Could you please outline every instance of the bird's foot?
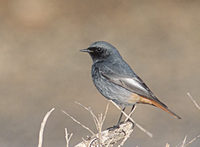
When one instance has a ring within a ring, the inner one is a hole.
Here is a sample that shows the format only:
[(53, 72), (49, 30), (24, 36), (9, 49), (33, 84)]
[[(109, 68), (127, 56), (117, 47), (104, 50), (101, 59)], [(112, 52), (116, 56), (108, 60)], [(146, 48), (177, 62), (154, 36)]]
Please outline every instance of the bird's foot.
[(129, 119), (125, 122), (131, 122), (132, 123), (132, 127), (136, 126), (135, 125), (135, 123), (131, 120)]
[(119, 128), (119, 125), (114, 125), (114, 126), (107, 128), (107, 130), (112, 131)]
[(117, 124), (111, 127), (107, 128), (107, 130), (112, 131), (119, 128), (122, 123), (125, 123), (123, 122), (119, 123), (117, 123)]

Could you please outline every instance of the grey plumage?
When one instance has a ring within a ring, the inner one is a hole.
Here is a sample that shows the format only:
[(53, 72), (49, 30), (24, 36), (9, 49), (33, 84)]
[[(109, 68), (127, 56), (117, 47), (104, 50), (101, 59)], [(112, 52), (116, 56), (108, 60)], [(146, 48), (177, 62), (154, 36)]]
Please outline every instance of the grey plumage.
[[(131, 68), (123, 59), (116, 48), (110, 44), (106, 42), (102, 41), (97, 41), (92, 44), (86, 49), (81, 50), (81, 51), (89, 53), (93, 61), (92, 69), (91, 71), (92, 77), (94, 84), (100, 93), (108, 99), (112, 100), (118, 104), (124, 106), (131, 105), (135, 105), (135, 103), (144, 103), (151, 104), (160, 108), (170, 113), (178, 118), (180, 118), (180, 117), (167, 108), (168, 107), (158, 99), (142, 80), (142, 79), (137, 76), (137, 75)], [(132, 97), (135, 93), (137, 97)]]
[[(115, 47), (108, 43), (103, 41), (98, 41), (89, 46), (89, 49), (92, 50), (100, 48), (101, 49), (105, 49), (105, 56), (102, 56), (102, 58), (97, 57), (91, 53), (90, 54), (93, 60), (92, 70), (91, 71), (92, 77), (94, 84), (101, 94), (105, 96), (106, 98), (111, 99), (117, 103), (123, 105), (132, 105), (134, 104), (130, 104), (125, 100), (128, 100), (133, 92), (149, 98), (156, 98), (150, 90), (144, 83), (133, 71), (130, 67), (123, 59)], [(132, 79), (133, 79), (137, 85), (132, 85), (128, 81)], [(122, 85), (123, 83), (126, 88), (122, 88), (121, 83)]]

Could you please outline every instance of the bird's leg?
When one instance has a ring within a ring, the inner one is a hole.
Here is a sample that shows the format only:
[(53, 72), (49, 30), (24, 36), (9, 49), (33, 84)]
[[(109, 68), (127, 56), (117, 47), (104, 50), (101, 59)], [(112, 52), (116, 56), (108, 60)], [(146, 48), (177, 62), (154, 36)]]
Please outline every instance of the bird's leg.
[(135, 109), (135, 104), (134, 104), (131, 109), (129, 116), (129, 118), (125, 120), (126, 122), (126, 120), (132, 122), (134, 126), (134, 123), (129, 119), (132, 115), (132, 114)]
[[(112, 127), (107, 128), (107, 130), (112, 130), (118, 128), (119, 128), (120, 123), (123, 115), (123, 113), (121, 112), (119, 119), (117, 123), (118, 124)], [(126, 107), (122, 107), (124, 108), (121, 110), (124, 112)]]
[[(116, 126), (118, 127), (120, 124), (123, 114), (122, 112), (121, 112), (118, 122)], [(124, 112), (126, 107), (123, 107), (122, 111)]]
[[(136, 104), (134, 104), (131, 109), (130, 113), (133, 113), (131, 112), (134, 111), (135, 105)], [(131, 115), (132, 115), (133, 114), (131, 114)]]

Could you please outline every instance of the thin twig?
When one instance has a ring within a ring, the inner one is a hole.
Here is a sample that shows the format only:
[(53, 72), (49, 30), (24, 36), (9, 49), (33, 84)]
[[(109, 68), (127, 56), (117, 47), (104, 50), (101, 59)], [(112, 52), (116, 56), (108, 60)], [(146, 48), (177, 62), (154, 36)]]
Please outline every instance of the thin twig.
[(69, 142), (73, 134), (74, 133), (68, 134), (67, 128), (65, 128), (65, 135), (66, 143), (66, 147), (69, 147)]
[(183, 144), (186, 140), (187, 136), (185, 136), (184, 140), (177, 144), (176, 147), (183, 147)]
[(81, 123), (69, 114), (63, 110), (62, 111), (62, 112), (72, 119), (72, 120), (87, 130), (93, 135), (95, 135), (95, 133), (90, 129)]
[(104, 115), (102, 113), (98, 115), (98, 117), (95, 115), (90, 107), (87, 107), (78, 102), (74, 102), (79, 105), (89, 112), (91, 115), (94, 121), (96, 128), (98, 132), (99, 144), (103, 144), (101, 143), (102, 137), (101, 138), (102, 127), (104, 122), (108, 111), (109, 105), (109, 103), (107, 104)]
[[(132, 134), (127, 134), (120, 144), (119, 146), (118, 144), (118, 147), (122, 147), (126, 141), (130, 136)], [(125, 122), (129, 119), (135, 110), (136, 109), (136, 105), (133, 110), (129, 113), (128, 117), (126, 117)]]
[[(200, 138), (200, 135), (197, 136), (194, 138), (193, 139), (186, 143), (186, 138), (187, 136), (185, 136), (184, 140), (177, 145), (176, 145), (176, 147), (179, 147), (180, 146), (180, 147), (185, 147), (192, 143), (196, 140)], [(184, 143), (184, 146), (183, 146), (183, 143)], [(185, 143), (184, 142), (185, 142)]]
[(121, 109), (117, 104), (112, 101), (111, 101), (113, 105), (114, 103), (114, 107), (115, 105), (125, 116), (133, 122), (136, 126), (150, 137), (152, 138), (153, 137), (152, 133), (149, 132), (140, 125), (138, 124), (130, 117), (123, 111)]
[(99, 119), (97, 121), (98, 125), (98, 129), (99, 137), (100, 144), (102, 144), (102, 135), (101, 134), (103, 125), (106, 118), (109, 106), (109, 102), (106, 106), (106, 108), (104, 114), (104, 116), (101, 112)]
[(128, 116), (130, 117), (126, 117), (125, 121), (127, 121), (131, 116), (135, 110), (136, 109), (136, 105), (135, 105), (133, 110), (132, 110)]
[(185, 143), (186, 143), (187, 136), (186, 135), (182, 143), (181, 147), (185, 147)]
[(103, 124), (106, 118), (109, 107), (109, 103), (110, 104), (109, 102), (106, 106), (105, 113), (104, 111), (104, 116), (102, 122)]
[(200, 106), (198, 104), (193, 98), (189, 92), (187, 92), (187, 94), (191, 100), (197, 108), (198, 109), (200, 110)]
[(55, 109), (56, 108), (52, 108), (49, 112), (46, 113), (45, 117), (44, 117), (42, 122), (41, 125), (39, 133), (39, 138), (38, 147), (42, 147), (43, 139), (43, 134), (44, 130), (47, 120), (50, 115)]
[(187, 143), (186, 144), (185, 146), (187, 146), (192, 143), (196, 140), (200, 138), (200, 135), (197, 136)]
[(77, 104), (81, 106), (89, 112), (90, 112), (91, 115), (94, 121), (96, 128), (98, 128), (98, 123), (97, 122), (98, 118), (96, 116), (93, 112), (91, 108), (89, 107), (87, 107), (78, 102), (74, 102)]
[(181, 145), (182, 141), (178, 143), (175, 147), (179, 147)]

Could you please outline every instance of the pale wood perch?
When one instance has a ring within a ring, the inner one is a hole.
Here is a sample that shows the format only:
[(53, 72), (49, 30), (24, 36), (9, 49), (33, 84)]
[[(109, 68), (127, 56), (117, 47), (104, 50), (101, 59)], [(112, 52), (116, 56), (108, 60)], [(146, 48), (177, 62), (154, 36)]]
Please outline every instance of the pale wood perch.
[[(119, 128), (110, 128), (105, 130), (101, 132), (100, 136), (102, 137), (100, 139), (99, 137), (99, 133), (98, 133), (91, 137), (89, 137), (85, 140), (84, 140), (76, 145), (74, 146), (77, 147), (108, 147), (112, 147), (113, 145), (118, 143), (119, 147), (123, 145), (125, 141), (126, 141), (133, 131), (134, 125), (132, 122), (128, 121), (121, 124), (120, 124)], [(99, 143), (99, 142), (101, 142), (100, 146)], [(120, 142), (122, 143), (120, 144), (119, 144)]]
[(146, 130), (141, 126), (134, 121), (131, 117), (132, 111), (129, 115), (122, 111), (120, 107), (115, 104), (115, 103), (111, 101), (123, 114), (126, 118), (124, 122), (120, 124), (121, 125), (117, 128), (118, 127), (113, 127), (102, 131), (102, 127), (108, 110), (109, 102), (108, 105), (107, 104), (106, 109), (104, 115), (102, 113), (96, 116), (90, 107), (83, 106), (83, 105), (77, 102), (76, 103), (81, 106), (90, 113), (93, 118), (97, 131), (96, 135), (93, 131), (91, 131), (88, 127), (77, 120), (69, 114), (67, 112), (63, 111), (62, 112), (68, 116), (75, 122), (81, 126), (85, 129), (89, 131), (92, 135), (86, 139), (83, 139), (83, 141), (74, 146), (77, 147), (111, 147), (115, 145), (118, 145), (118, 147), (121, 147), (130, 136), (133, 131), (134, 126), (136, 126), (143, 131), (149, 136), (152, 137), (152, 134)]

